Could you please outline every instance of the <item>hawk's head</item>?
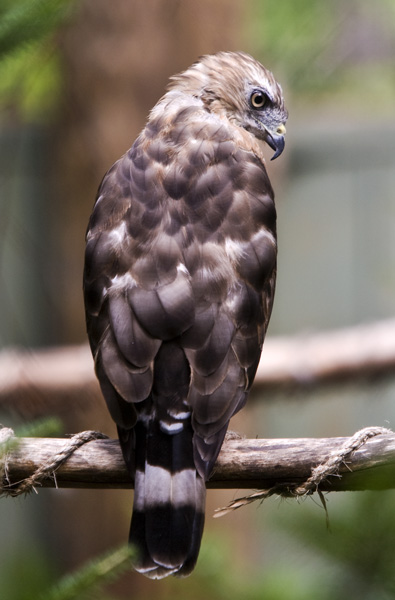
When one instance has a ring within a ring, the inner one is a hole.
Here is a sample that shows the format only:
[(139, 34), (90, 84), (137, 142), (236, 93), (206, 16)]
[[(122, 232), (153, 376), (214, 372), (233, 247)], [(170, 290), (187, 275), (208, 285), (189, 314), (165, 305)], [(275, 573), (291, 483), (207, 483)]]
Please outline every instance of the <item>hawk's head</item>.
[(280, 155), (284, 148), (285, 124), (288, 114), (285, 108), (281, 86), (276, 82), (271, 72), (264, 68), (261, 64), (248, 54), (240, 52), (221, 52), (216, 54), (203, 56), (197, 62), (184, 72), (171, 78), (169, 89), (176, 89), (182, 91), (202, 100), (209, 111), (225, 116), (237, 125), (245, 129), (261, 140), (265, 141), (275, 152), (272, 160)]

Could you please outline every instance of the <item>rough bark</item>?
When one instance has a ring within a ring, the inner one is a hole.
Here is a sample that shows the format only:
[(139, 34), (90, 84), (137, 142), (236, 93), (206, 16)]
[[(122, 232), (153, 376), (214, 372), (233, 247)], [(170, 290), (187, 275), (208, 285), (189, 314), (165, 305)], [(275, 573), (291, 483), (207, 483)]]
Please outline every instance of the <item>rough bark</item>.
[[(230, 488), (263, 489), (276, 488), (285, 492), (293, 490), (308, 479), (318, 465), (324, 465), (329, 459), (340, 457), (352, 438), (314, 438), (264, 440), (260, 439), (229, 439), (224, 444), (207, 487), (219, 489)], [(45, 487), (92, 488), (132, 488), (132, 482), (124, 464), (118, 441), (111, 439), (97, 439), (81, 446), (60, 466), (50, 467), (59, 452), (63, 453), (71, 440), (48, 438), (23, 438), (18, 441), (18, 446), (8, 452), (3, 475), (3, 491), (7, 492), (9, 487), (29, 477), (43, 465), (49, 465), (49, 475), (38, 484)], [(395, 434), (388, 433), (365, 438), (358, 449), (350, 452), (346, 459), (342, 458), (338, 468), (317, 484), (316, 488), (322, 491), (338, 491), (395, 488)]]

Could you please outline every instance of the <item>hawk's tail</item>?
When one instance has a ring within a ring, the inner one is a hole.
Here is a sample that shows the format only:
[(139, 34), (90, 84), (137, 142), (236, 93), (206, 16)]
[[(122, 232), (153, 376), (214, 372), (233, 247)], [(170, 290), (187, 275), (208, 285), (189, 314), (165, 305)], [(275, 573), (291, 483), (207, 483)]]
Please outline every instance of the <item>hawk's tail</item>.
[(145, 423), (139, 420), (134, 428), (136, 453), (135, 460), (134, 503), (129, 542), (136, 548), (137, 558), (134, 566), (136, 570), (150, 578), (159, 579), (171, 574), (178, 576), (186, 576), (191, 573), (197, 560), (203, 531), (206, 491), (205, 482), (197, 472), (193, 461), (192, 434), (191, 426), (184, 423), (181, 431), (171, 434), (162, 431), (156, 419)]

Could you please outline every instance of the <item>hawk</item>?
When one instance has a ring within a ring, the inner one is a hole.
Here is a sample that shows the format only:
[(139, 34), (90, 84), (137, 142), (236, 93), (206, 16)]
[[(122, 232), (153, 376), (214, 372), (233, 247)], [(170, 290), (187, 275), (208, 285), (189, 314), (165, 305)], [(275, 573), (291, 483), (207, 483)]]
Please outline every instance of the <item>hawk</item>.
[(286, 112), (281, 88), (271, 73), (249, 55), (241, 52), (224, 52), (203, 56), (187, 70), (171, 78), (167, 91), (152, 109), (147, 124), (128, 152), (110, 168), (102, 181), (88, 226), (84, 276), (84, 291), (88, 334), (101, 389), (117, 428), (124, 459), (134, 481), (134, 503), (129, 542), (138, 550), (135, 569), (151, 578), (189, 575), (196, 563), (203, 529), (206, 486), (227, 431), (229, 419), (244, 406), (257, 368), (273, 302), (276, 271), (276, 215), (273, 191), (266, 171), (261, 142), (268, 144), (279, 157), (284, 147)]

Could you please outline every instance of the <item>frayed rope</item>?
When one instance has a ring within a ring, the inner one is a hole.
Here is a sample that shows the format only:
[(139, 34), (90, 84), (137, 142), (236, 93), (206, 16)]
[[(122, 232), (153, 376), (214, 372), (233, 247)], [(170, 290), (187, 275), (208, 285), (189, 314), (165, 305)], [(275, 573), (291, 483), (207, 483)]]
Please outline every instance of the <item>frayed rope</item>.
[(18, 446), (18, 438), (16, 438), (12, 429), (3, 427), (0, 430), (0, 495), (10, 496), (14, 497), (23, 494), (27, 494), (34, 490), (37, 494), (36, 486), (41, 485), (41, 482), (47, 478), (53, 478), (56, 486), (56, 471), (79, 447), (93, 440), (109, 438), (105, 434), (95, 431), (85, 431), (75, 434), (65, 443), (63, 448), (48, 461), (42, 465), (29, 477), (18, 483), (11, 483), (8, 476), (7, 459), (8, 452)]
[(256, 501), (262, 501), (271, 496), (276, 495), (284, 497), (304, 497), (317, 492), (327, 515), (325, 497), (319, 489), (319, 485), (326, 479), (331, 476), (339, 476), (339, 470), (342, 464), (347, 466), (346, 460), (370, 438), (380, 435), (394, 433), (390, 430), (382, 427), (372, 426), (360, 430), (347, 440), (341, 448), (331, 454), (327, 460), (313, 469), (309, 478), (302, 484), (293, 486), (288, 484), (286, 485), (278, 485), (268, 489), (255, 492), (247, 496), (239, 498), (231, 502), (228, 506), (214, 510), (214, 517), (221, 517), (232, 511)]

